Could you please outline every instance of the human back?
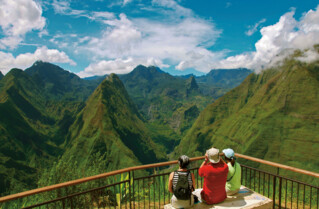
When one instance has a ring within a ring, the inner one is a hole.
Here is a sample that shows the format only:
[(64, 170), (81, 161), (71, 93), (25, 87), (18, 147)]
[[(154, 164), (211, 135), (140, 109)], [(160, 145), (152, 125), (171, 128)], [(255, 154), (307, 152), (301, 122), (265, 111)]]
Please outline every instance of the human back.
[(204, 201), (208, 204), (215, 204), (221, 202), (225, 200), (227, 196), (226, 195), (225, 186), (227, 178), (228, 171), (228, 167), (226, 163), (221, 159), (219, 157), (219, 150), (214, 148), (209, 149), (211, 150), (207, 150), (206, 154), (206, 158), (204, 162), (202, 164), (199, 170), (199, 175), (205, 178), (204, 179), (203, 189), (201, 192), (201, 196)]
[(178, 161), (179, 165), (179, 169), (176, 171), (171, 173), (169, 177), (169, 180), (168, 189), (173, 195), (171, 199), (171, 203), (174, 208), (188, 208), (193, 206), (194, 202), (194, 198), (192, 193), (195, 187), (195, 178), (193, 173), (190, 173), (187, 167), (189, 164), (189, 158), (185, 155), (183, 155), (179, 157)]
[(223, 151), (228, 167), (229, 170), (227, 178), (226, 187), (225, 185), (227, 195), (233, 195), (237, 193), (240, 189), (241, 185), (241, 167), (239, 163), (236, 160), (235, 154), (233, 150), (229, 148), (228, 149), (224, 149)]

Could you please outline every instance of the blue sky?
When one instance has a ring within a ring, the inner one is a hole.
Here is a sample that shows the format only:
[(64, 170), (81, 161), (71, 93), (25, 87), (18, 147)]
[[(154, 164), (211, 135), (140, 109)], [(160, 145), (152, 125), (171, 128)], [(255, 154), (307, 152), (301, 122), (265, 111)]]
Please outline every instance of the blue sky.
[(30, 66), (37, 60), (52, 62), (83, 77), (113, 73), (127, 73), (134, 69), (138, 64), (158, 66), (163, 70), (175, 75), (193, 73), (200, 75), (208, 72), (212, 69), (226, 68), (227, 69), (244, 67), (259, 71), (289, 50), (311, 48), (314, 44), (319, 43), (319, 12), (318, 1), (310, 0), (269, 0), (265, 1), (257, 0), (161, 0), (104, 0), (79, 1), (75, 0), (46, 0), (42, 1), (32, 0), (0, 0), (0, 70), (4, 74), (14, 67), (24, 69)]

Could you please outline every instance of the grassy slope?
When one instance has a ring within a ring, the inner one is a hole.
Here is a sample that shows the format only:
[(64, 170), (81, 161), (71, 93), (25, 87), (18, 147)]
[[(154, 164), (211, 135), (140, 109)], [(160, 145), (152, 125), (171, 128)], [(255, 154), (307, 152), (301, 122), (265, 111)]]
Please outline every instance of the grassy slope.
[[(17, 69), (12, 69), (0, 82), (0, 140), (1, 144), (0, 151), (0, 174), (2, 178), (0, 181), (1, 189), (0, 193), (5, 194), (17, 192), (27, 189), (36, 188), (37, 174), (43, 168), (50, 166), (63, 152), (63, 145), (70, 126), (74, 121), (76, 115), (84, 106), (83, 100), (87, 97), (93, 87), (85, 84), (76, 76), (52, 64), (40, 62), (36, 62), (33, 66), (25, 71)], [(67, 92), (63, 95), (63, 89)], [(41, 83), (38, 78), (42, 79)], [(98, 85), (90, 83), (90, 85)]]
[(194, 156), (202, 154), (211, 146), (215, 146), (221, 149), (231, 147), (240, 153), (313, 171), (319, 172), (319, 164), (317, 152), (319, 148), (319, 131), (318, 127), (319, 117), (319, 83), (318, 79), (319, 73), (318, 63), (306, 64), (293, 60), (286, 60), (285, 64), (277, 69), (270, 69), (265, 71), (259, 75), (252, 74), (238, 87), (228, 93), (206, 108), (200, 115), (191, 129), (183, 139), (175, 153), (184, 153)]
[(60, 154), (60, 149), (47, 143), (49, 140), (46, 134), (50, 133), (50, 127), (53, 126), (55, 121), (44, 111), (45, 107), (41, 95), (40, 90), (30, 77), (22, 71), (17, 69), (12, 69), (0, 82), (1, 87), (0, 96), (0, 137), (1, 147), (0, 158), (1, 174), (4, 178), (1, 178), (1, 183), (6, 185), (1, 192), (12, 192), (27, 188), (34, 187), (35, 183), (36, 172), (35, 168), (44, 164), (55, 155)]
[[(93, 160), (93, 156), (99, 152), (102, 156), (99, 163), (103, 165), (103, 172), (131, 166), (143, 163), (151, 163), (167, 159), (164, 155), (151, 139), (143, 122), (142, 122), (135, 106), (131, 101), (122, 83), (116, 75), (112, 75), (105, 79), (89, 98), (85, 107), (78, 115), (75, 122), (70, 129), (69, 141), (64, 154), (61, 159), (63, 161), (72, 162), (68, 165), (77, 165), (79, 171), (84, 170), (84, 173), (78, 175), (86, 175), (85, 170), (89, 170)], [(66, 176), (64, 180), (68, 180)]]

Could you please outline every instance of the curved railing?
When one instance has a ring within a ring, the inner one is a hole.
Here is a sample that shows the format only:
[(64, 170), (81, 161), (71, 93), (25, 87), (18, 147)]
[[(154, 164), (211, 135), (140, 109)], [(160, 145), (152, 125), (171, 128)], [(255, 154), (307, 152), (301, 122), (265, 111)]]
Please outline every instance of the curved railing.
[[(101, 207), (112, 208), (127, 208), (163, 208), (163, 205), (168, 203), (170, 199), (170, 195), (167, 188), (169, 172), (161, 172), (159, 168), (172, 165), (177, 164), (177, 161), (169, 161), (160, 163), (131, 167), (84, 178), (49, 186), (2, 197), (0, 197), (0, 208), (9, 208), (13, 205), (19, 208), (34, 208), (46, 205), (50, 208), (69, 208), (90, 207), (97, 208)], [(265, 165), (275, 168), (276, 172), (265, 171), (244, 165), (242, 165), (242, 184), (272, 199), (274, 208), (288, 207), (293, 208), (300, 206), (311, 208), (318, 208), (319, 194), (319, 187), (292, 179), (279, 175), (279, 169), (287, 170), (292, 172), (307, 175), (318, 181), (319, 173), (312, 172), (244, 155), (236, 153), (236, 157)], [(198, 166), (190, 169), (195, 175), (197, 188), (202, 187), (202, 180), (198, 173)], [(153, 175), (145, 175), (145, 173), (138, 173), (147, 170), (154, 169)], [(191, 158), (191, 161), (195, 162), (203, 160), (204, 156)], [(113, 198), (113, 202), (109, 200)]]

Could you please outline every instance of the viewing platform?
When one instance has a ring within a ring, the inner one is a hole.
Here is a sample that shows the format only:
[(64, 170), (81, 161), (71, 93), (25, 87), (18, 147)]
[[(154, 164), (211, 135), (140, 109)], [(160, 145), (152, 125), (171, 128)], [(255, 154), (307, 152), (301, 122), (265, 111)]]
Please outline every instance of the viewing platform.
[[(272, 200), (253, 191), (243, 186), (242, 186), (237, 194), (232, 196), (228, 196), (224, 201), (218, 204), (211, 205), (207, 205), (207, 204), (201, 202), (195, 203), (192, 209), (271, 209), (273, 206), (273, 202)], [(164, 206), (164, 209), (176, 209), (170, 205), (172, 204), (168, 204)]]
[[(0, 209), (23, 208), (111, 208), (117, 209), (122, 208), (138, 209), (142, 208), (155, 209), (169, 208), (170, 200), (172, 195), (168, 190), (168, 181), (170, 173), (167, 170), (168, 166), (177, 165), (177, 161), (169, 161), (160, 163), (131, 167), (66, 182), (48, 186), (2, 197), (0, 197)], [(304, 170), (236, 153), (235, 155), (241, 165), (241, 184), (243, 185), (239, 193), (232, 197), (228, 197), (224, 202), (214, 205), (205, 205), (201, 203), (195, 205), (193, 209), (202, 208), (223, 208), (227, 209), (238, 208), (258, 208), (262, 209), (267, 208), (294, 208), (319, 209), (319, 186), (313, 185), (280, 175), (284, 170), (303, 176), (310, 178), (311, 182), (318, 182), (319, 173)], [(196, 189), (203, 187), (203, 179), (198, 175), (199, 164), (203, 161), (204, 156), (189, 159), (192, 161), (189, 169), (195, 176)], [(259, 169), (248, 166), (240, 161), (247, 162), (251, 162), (262, 165), (264, 169)]]

